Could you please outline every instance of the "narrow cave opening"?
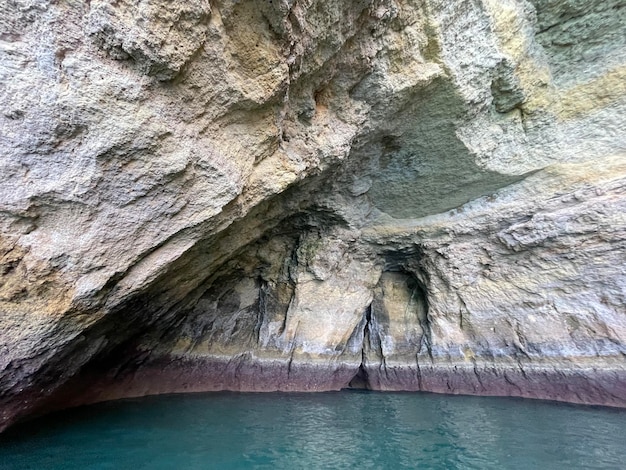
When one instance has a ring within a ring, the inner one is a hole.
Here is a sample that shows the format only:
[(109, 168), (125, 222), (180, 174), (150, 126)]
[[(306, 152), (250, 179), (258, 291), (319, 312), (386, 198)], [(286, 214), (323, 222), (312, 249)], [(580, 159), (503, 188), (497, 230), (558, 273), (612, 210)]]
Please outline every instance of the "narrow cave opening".
[(370, 390), (371, 388), (369, 377), (365, 364), (367, 357), (367, 348), (369, 344), (370, 334), (370, 326), (372, 313), (371, 312), (371, 305), (367, 307), (365, 314), (365, 323), (363, 333), (363, 340), (361, 352), (361, 362), (357, 371), (357, 372), (350, 381), (347, 388), (349, 389), (364, 390)]
[(361, 324), (362, 334), (361, 361), (357, 370), (347, 385), (347, 389), (367, 390), (386, 389), (397, 376), (399, 364), (412, 364), (416, 357), (423, 355), (431, 356), (432, 333), (429, 315), (429, 305), (426, 286), (424, 282), (426, 276), (416, 264), (410, 265), (404, 257), (398, 256), (389, 259), (373, 292), (372, 302), (367, 308)]
[(370, 390), (371, 388), (369, 384), (368, 374), (362, 362), (359, 367), (358, 371), (349, 383), (347, 389), (352, 390)]

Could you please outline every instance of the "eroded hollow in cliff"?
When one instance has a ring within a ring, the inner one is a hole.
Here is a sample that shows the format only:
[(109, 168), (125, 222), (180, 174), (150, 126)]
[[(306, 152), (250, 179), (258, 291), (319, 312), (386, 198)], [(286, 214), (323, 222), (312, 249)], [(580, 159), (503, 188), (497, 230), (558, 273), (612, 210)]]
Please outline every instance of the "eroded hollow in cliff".
[(386, 389), (385, 385), (393, 376), (394, 364), (403, 364), (415, 362), (416, 358), (422, 354), (431, 355), (431, 331), (428, 313), (428, 302), (425, 285), (419, 278), (419, 274), (404, 269), (396, 262), (387, 265), (388, 270), (383, 272), (373, 294), (373, 298), (364, 315), (362, 360), (356, 373), (348, 385), (348, 389)]

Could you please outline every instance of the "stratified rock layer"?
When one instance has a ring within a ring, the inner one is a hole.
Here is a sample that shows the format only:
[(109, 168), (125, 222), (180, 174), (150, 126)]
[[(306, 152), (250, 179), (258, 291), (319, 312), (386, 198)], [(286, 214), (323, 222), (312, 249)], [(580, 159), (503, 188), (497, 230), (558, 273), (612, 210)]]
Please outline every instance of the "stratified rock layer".
[(522, 396), (626, 407), (626, 33), (626, 3), (618, 0), (392, 1), (121, 1), (62, 2), (12, 0), (0, 6), (0, 428), (47, 409), (114, 398), (155, 393), (212, 390), (328, 390), (348, 387)]

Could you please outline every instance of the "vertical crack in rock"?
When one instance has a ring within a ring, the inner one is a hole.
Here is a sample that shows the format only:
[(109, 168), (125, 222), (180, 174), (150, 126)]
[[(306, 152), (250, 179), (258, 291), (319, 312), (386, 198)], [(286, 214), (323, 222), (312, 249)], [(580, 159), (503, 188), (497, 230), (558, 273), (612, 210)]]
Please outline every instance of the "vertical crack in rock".
[(370, 327), (372, 319), (372, 315), (371, 313), (372, 309), (371, 304), (367, 308), (364, 314), (364, 325), (359, 327), (363, 333), (361, 352), (361, 362), (357, 372), (348, 384), (348, 389), (362, 389), (367, 390), (371, 389), (367, 368), (367, 353), (371, 343), (370, 340)]
[[(415, 358), (416, 368), (417, 389), (421, 388), (421, 371), (419, 361), (421, 356), (427, 355), (432, 363), (433, 358), (432, 347), (432, 330), (429, 317), (428, 304), (424, 288), (415, 275), (406, 271), (398, 263), (391, 263), (392, 271), (384, 271), (374, 291), (373, 300), (364, 315), (363, 338), (361, 352), (361, 362), (357, 372), (348, 385), (349, 388), (368, 389), (383, 389), (392, 387), (398, 376), (398, 367), (403, 368)], [(410, 388), (416, 388), (415, 384), (406, 384)]]
[(626, 193), (623, 129), (626, 125), (626, 8), (623, 0), (475, 2), (316, 1), (242, 2), (238, 0), (144, 1), (52, 2), (23, 0), (0, 6), (4, 30), (0, 35), (0, 328), (0, 429), (45, 409), (139, 394), (226, 389), (332, 390), (349, 383), (354, 387), (516, 395), (626, 407), (626, 289)]
[(268, 299), (267, 298), (270, 293), (270, 289), (267, 282), (262, 279), (259, 279), (259, 293), (258, 312), (257, 321), (255, 327), (256, 344), (261, 345), (261, 329), (263, 325), (267, 322), (268, 315), (267, 308)]

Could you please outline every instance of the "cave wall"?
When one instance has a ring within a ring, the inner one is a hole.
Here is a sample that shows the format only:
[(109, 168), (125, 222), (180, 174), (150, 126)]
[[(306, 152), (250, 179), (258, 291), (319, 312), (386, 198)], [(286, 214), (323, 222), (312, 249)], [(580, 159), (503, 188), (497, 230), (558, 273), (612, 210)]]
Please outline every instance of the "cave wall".
[(626, 95), (625, 3), (621, 1), (484, 0), (242, 1), (82, 1), (8, 0), (0, 8), (0, 427), (45, 409), (117, 397), (176, 391), (223, 390), (326, 390), (350, 387), (513, 395), (622, 406), (626, 403), (626, 282), (625, 277)]

